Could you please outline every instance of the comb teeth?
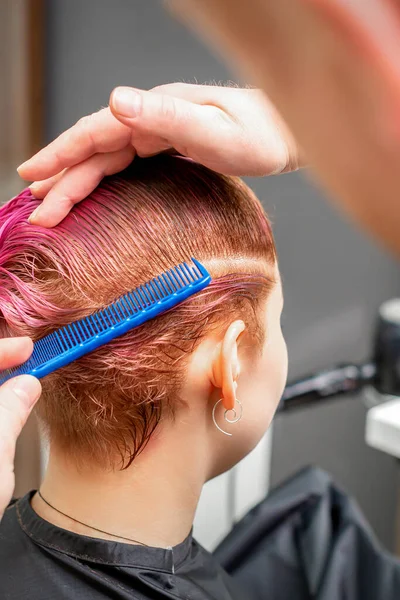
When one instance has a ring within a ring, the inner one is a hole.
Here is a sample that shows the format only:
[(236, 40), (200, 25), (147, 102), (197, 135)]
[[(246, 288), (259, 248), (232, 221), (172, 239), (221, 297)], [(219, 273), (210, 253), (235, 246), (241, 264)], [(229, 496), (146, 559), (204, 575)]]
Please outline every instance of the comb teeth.
[(108, 306), (80, 320), (64, 326), (34, 343), (34, 349), (30, 358), (22, 365), (0, 372), (0, 384), (14, 376), (28, 373), (40, 378), (66, 365), (91, 352), (115, 338), (168, 310), (204, 288), (210, 283), (211, 277), (202, 264), (191, 258), (191, 266), (185, 262), (163, 273), (152, 280), (125, 294)]

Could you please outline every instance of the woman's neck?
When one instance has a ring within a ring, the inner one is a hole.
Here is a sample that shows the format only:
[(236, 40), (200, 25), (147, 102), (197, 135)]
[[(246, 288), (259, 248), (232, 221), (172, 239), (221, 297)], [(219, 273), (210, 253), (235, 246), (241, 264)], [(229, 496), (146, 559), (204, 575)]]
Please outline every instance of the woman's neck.
[[(165, 547), (174, 546), (183, 541), (190, 532), (202, 486), (206, 478), (206, 470), (203, 457), (194, 451), (193, 440), (187, 440), (190, 451), (181, 451), (173, 437), (168, 443), (150, 444), (128, 469), (122, 471), (108, 472), (92, 466), (78, 469), (56, 448), (51, 449), (47, 471), (41, 487), (42, 497), (56, 508), (72, 518), (67, 518), (51, 508), (36, 494), (31, 502), (34, 510), (44, 519), (60, 527), (82, 535), (130, 543), (115, 536), (122, 536), (154, 547)], [(102, 534), (75, 521), (77, 520), (113, 535)]]

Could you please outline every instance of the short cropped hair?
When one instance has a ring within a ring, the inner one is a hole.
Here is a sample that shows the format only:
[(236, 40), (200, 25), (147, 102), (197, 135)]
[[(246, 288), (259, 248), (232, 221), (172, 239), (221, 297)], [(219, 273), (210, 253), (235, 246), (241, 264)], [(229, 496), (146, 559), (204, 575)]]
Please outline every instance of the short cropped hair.
[(191, 161), (164, 155), (147, 159), (137, 159), (123, 173), (107, 178), (57, 226), (51, 229), (29, 224), (26, 219), (39, 202), (26, 190), (0, 208), (0, 337), (28, 335), (35, 341), (64, 325), (91, 314), (132, 289), (192, 256), (207, 265), (214, 279), (207, 288), (167, 313), (148, 322), (43, 379), (43, 393), (37, 410), (50, 438), (76, 461), (89, 460), (110, 468), (126, 468), (145, 446), (161, 418), (172, 418), (182, 400), (179, 395), (189, 357), (207, 333), (236, 318), (243, 318), (255, 344), (261, 348), (264, 333), (258, 318), (260, 304), (275, 284), (276, 251), (269, 221), (256, 197), (240, 179), (219, 175)]

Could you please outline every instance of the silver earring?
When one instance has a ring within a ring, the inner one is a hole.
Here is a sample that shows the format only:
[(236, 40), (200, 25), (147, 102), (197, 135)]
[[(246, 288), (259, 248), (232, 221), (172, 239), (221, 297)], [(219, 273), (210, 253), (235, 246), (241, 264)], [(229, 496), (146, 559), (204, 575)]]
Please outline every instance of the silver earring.
[[(242, 417), (243, 412), (243, 408), (241, 403), (237, 398), (236, 401), (239, 406), (239, 415), (235, 408), (231, 409), (226, 409), (224, 412), (224, 420), (230, 424), (237, 423)], [(228, 436), (232, 436), (232, 434), (225, 431), (220, 427), (216, 421), (215, 413), (217, 406), (222, 402), (222, 398), (215, 403), (213, 408), (212, 415), (213, 421), (218, 430), (224, 434)], [(226, 416), (228, 412), (233, 412), (234, 416), (233, 419), (228, 419), (230, 418)]]

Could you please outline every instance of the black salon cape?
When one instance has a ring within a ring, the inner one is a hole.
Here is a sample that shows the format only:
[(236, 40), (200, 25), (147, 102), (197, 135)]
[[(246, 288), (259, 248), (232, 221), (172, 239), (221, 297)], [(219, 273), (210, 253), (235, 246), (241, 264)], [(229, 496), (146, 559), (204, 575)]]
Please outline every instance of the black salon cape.
[(151, 549), (78, 536), (49, 524), (34, 513), (29, 502), (32, 493), (8, 508), (0, 526), (0, 600), (98, 600), (106, 598), (116, 599), (254, 600), (400, 600), (400, 562), (381, 548), (357, 506), (332, 480), (328, 474), (316, 468), (307, 468), (274, 491), (238, 523), (212, 556), (200, 547), (190, 536), (173, 550)]
[(217, 560), (245, 590), (244, 600), (400, 600), (400, 561), (385, 552), (377, 541), (356, 503), (335, 484), (327, 473), (312, 467), (304, 470), (273, 491), (235, 527), (215, 552)]
[(77, 535), (54, 526), (39, 517), (30, 506), (32, 492), (8, 507), (0, 525), (0, 600), (102, 600), (106, 599), (127, 600), (181, 600), (243, 600), (246, 596), (239, 592), (237, 586), (219, 566), (215, 559), (195, 542), (190, 534), (180, 545), (168, 550), (111, 542)]

